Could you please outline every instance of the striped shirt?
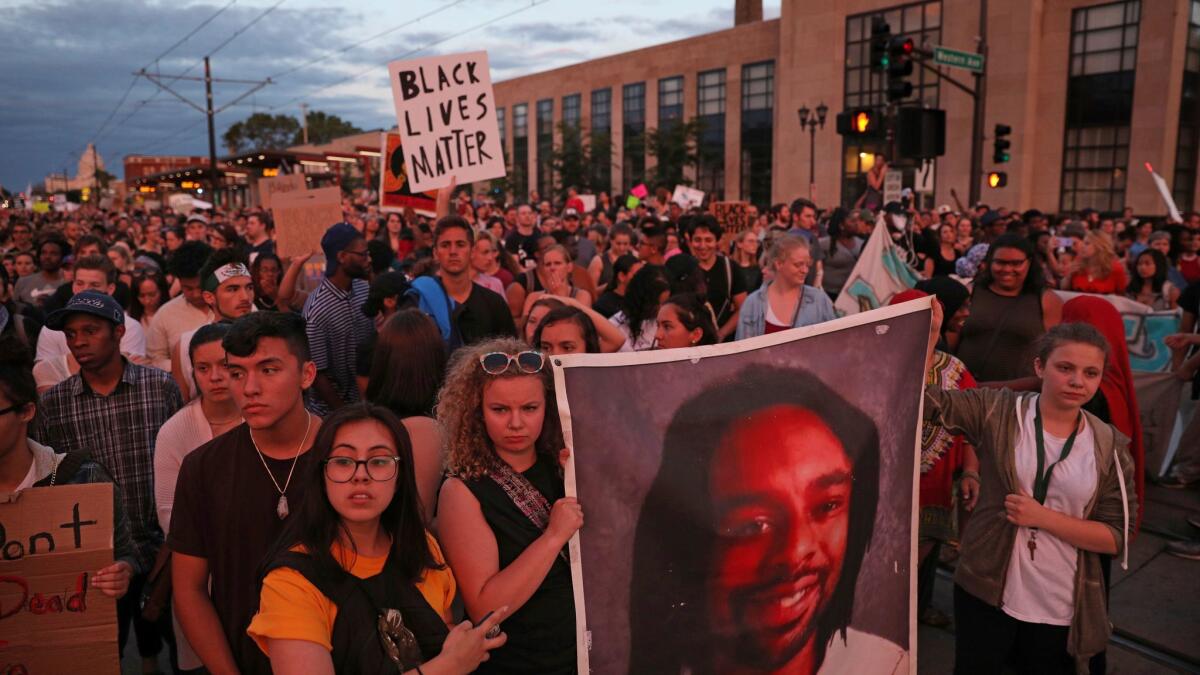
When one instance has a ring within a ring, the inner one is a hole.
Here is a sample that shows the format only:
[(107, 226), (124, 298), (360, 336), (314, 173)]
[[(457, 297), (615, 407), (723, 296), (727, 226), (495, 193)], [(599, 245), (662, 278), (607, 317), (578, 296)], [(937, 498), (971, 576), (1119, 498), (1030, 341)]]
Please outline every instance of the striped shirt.
[[(356, 379), (356, 359), (359, 348), (367, 342), (374, 333), (374, 322), (361, 311), (369, 293), (369, 282), (361, 279), (353, 280), (349, 292), (342, 291), (326, 277), (306, 301), (303, 310), (311, 357), (317, 369), (330, 380), (339, 398), (347, 404), (360, 400)], [(325, 402), (314, 394), (309, 406), (314, 413), (323, 416), (331, 412)]]
[(164, 538), (157, 519), (153, 487), (153, 456), (157, 432), (183, 404), (179, 389), (169, 374), (160, 370), (125, 362), (122, 376), (113, 392), (106, 396), (97, 395), (77, 373), (46, 392), (41, 400), (31, 437), (58, 452), (77, 452), (91, 457), (110, 471), (121, 492), (131, 524), (138, 568), (149, 571)]

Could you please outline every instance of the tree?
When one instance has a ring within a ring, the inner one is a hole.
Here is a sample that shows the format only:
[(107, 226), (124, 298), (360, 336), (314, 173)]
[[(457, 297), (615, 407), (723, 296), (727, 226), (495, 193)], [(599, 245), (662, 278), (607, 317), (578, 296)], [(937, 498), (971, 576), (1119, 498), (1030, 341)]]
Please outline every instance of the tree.
[(300, 126), (298, 119), (284, 114), (272, 115), (265, 113), (255, 113), (246, 119), (231, 125), (222, 137), (225, 144), (231, 154), (238, 154), (258, 150), (278, 150), (292, 145)]
[(102, 168), (98, 168), (95, 172), (96, 179), (102, 189), (107, 189), (112, 181), (116, 179), (116, 176)]
[(703, 128), (703, 122), (696, 118), (684, 122), (675, 121), (656, 129), (649, 130), (647, 134), (647, 154), (655, 158), (656, 163), (648, 177), (651, 183), (656, 186), (663, 186), (671, 189), (676, 185), (691, 185), (693, 181), (685, 179), (685, 168), (696, 168), (698, 161), (698, 141)]
[[(337, 116), (314, 110), (307, 113), (308, 129), (308, 144), (321, 144), (328, 143), (337, 138), (353, 134), (362, 133), (363, 130)], [(303, 144), (303, 129), (299, 129), (294, 135), (292, 145)]]
[(592, 192), (610, 191), (612, 144), (610, 134), (606, 131), (594, 131), (585, 135), (579, 125), (562, 122), (559, 126), (560, 143), (552, 153), (553, 168), (556, 180), (554, 193), (565, 201), (567, 187), (575, 187), (583, 191)]

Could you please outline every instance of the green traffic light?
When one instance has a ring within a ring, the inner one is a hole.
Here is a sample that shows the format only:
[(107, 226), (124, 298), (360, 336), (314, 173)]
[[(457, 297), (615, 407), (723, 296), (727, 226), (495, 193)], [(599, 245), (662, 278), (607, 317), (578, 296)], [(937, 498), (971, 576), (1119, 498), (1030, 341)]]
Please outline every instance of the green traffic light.
[(880, 62), (881, 64), (884, 68), (888, 67), (890, 63), (890, 58), (887, 56), (883, 56), (885, 57), (882, 57)]

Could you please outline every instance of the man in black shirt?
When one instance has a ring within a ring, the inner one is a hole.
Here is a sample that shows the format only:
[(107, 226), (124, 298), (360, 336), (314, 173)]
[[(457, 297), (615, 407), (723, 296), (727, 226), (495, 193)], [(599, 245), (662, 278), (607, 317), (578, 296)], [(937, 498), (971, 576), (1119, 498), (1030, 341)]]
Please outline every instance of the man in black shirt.
[(707, 287), (707, 300), (716, 317), (719, 337), (723, 341), (735, 333), (741, 304), (748, 294), (742, 275), (737, 273), (737, 266), (725, 256), (718, 254), (718, 246), (724, 230), (714, 217), (708, 214), (696, 217), (686, 235), (689, 248), (706, 275)]
[(536, 214), (528, 204), (522, 204), (517, 207), (516, 219), (517, 217), (516, 227), (508, 232), (505, 236), (505, 246), (507, 251), (517, 257), (518, 263), (527, 268), (532, 266), (537, 253), (537, 243), (542, 231), (536, 226)]
[(315, 380), (317, 369), (310, 359), (304, 321), (297, 314), (265, 311), (252, 313), (237, 320), (223, 340), (235, 400), (246, 422), (191, 452), (182, 462), (176, 487), (168, 544), (173, 551), (172, 568), (175, 610), (184, 635), (210, 673), (271, 674), (270, 661), (245, 633), (257, 606), (257, 570), (290, 514), (299, 506), (311, 467), (308, 451), (322, 421), (305, 410), (303, 393)]
[(473, 271), (470, 266), (470, 254), (474, 241), (474, 233), (467, 221), (458, 216), (447, 216), (438, 221), (435, 228), (435, 259), (438, 265), (438, 277), (445, 292), (453, 301), (451, 316), (452, 334), (449, 341), (451, 349), (475, 343), (487, 337), (506, 336), (516, 337), (517, 333), (508, 303), (502, 296), (473, 282)]

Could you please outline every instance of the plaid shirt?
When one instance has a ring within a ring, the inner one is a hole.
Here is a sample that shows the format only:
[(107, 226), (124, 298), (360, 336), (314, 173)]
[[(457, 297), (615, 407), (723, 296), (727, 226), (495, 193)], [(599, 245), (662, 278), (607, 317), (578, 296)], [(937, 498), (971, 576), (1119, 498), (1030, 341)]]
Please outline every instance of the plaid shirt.
[(109, 470), (120, 488), (132, 529), (138, 568), (149, 570), (164, 539), (157, 520), (153, 488), (153, 455), (157, 431), (183, 405), (180, 391), (170, 375), (162, 371), (126, 362), (121, 379), (112, 394), (101, 396), (92, 391), (80, 374), (74, 375), (46, 392), (42, 397), (31, 437), (58, 452), (78, 452), (90, 456)]

